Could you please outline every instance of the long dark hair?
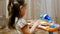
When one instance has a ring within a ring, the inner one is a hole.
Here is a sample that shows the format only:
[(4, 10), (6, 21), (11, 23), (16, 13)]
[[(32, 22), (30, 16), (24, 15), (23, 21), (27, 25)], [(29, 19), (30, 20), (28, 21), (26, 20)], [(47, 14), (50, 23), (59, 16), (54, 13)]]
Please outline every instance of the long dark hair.
[(14, 27), (15, 21), (15, 17), (19, 17), (17, 18), (21, 17), (19, 16), (21, 11), (20, 8), (20, 6), (24, 5), (24, 0), (9, 0), (8, 8), (9, 16), (10, 16), (8, 26), (10, 28), (14, 28), (15, 30), (15, 25)]

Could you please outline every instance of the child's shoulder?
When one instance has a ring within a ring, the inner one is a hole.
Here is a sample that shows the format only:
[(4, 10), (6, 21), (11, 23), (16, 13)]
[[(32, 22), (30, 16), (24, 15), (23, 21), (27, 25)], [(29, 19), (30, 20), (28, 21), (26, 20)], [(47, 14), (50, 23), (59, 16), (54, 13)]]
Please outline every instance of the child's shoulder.
[(27, 22), (23, 19), (19, 19), (17, 22), (16, 27), (22, 28), (23, 26), (27, 24)]

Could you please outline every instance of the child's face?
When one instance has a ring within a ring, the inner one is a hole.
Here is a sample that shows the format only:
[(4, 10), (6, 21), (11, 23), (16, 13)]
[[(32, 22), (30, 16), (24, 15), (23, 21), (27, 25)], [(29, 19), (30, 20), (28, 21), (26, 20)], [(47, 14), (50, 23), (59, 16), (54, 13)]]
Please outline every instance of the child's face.
[(24, 16), (26, 11), (24, 10), (26, 10), (26, 6), (24, 5), (20, 7), (21, 13), (21, 15), (19, 16), (23, 17)]

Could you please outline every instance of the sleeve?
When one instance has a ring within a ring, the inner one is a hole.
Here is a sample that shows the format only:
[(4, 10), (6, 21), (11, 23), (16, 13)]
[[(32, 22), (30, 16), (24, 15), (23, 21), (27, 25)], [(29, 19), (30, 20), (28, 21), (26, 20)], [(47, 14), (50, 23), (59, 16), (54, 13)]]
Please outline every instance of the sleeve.
[(27, 23), (24, 19), (19, 19), (16, 25), (17, 28), (21, 28), (25, 26)]

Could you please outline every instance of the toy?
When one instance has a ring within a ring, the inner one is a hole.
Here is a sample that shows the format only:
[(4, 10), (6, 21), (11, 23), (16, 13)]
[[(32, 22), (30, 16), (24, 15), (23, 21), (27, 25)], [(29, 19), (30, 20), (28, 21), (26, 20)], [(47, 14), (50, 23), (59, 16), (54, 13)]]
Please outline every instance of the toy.
[[(59, 24), (58, 24), (53, 23), (53, 21), (51, 17), (47, 14), (40, 14), (40, 24), (37, 28), (41, 30), (48, 31), (50, 33), (48, 34), (53, 34), (53, 32), (58, 31), (58, 30), (60, 26)], [(29, 22), (34, 20), (28, 20)], [(32, 24), (33, 25), (31, 22), (30, 25)], [(47, 21), (46, 22), (46, 20), (47, 20)]]
[(48, 20), (51, 24), (53, 21), (51, 17), (47, 14), (46, 14), (42, 17), (44, 17), (44, 19)]
[[(53, 34), (54, 31), (57, 31), (60, 26), (59, 24), (52, 24), (53, 22), (52, 18), (47, 14), (42, 15), (44, 14), (40, 14), (40, 19), (42, 22), (41, 21), (42, 25), (46, 26), (44, 27), (39, 26), (41, 27), (39, 28), (43, 28), (45, 30), (49, 31), (49, 34)], [(49, 23), (48, 26), (44, 25), (45, 23)], [(48, 22), (45, 22), (45, 20), (48, 20)], [(44, 24), (43, 22), (44, 20)]]
[(42, 15), (44, 14), (40, 14), (40, 20), (48, 20), (50, 24), (51, 23), (53, 22), (53, 21), (51, 17), (47, 14)]

